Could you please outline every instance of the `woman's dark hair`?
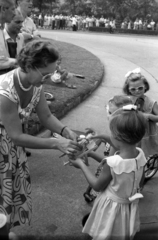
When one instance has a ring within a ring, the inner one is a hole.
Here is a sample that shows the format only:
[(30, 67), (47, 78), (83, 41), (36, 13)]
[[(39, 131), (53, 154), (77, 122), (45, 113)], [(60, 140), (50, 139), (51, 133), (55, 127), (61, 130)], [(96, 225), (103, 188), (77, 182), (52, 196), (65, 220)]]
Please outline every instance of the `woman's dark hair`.
[(23, 71), (26, 73), (29, 68), (33, 69), (38, 68), (43, 68), (48, 66), (46, 65), (53, 63), (57, 61), (59, 57), (59, 54), (57, 50), (53, 44), (49, 41), (41, 40), (42, 39), (38, 40), (34, 40), (26, 44), (21, 50), (17, 57), (17, 60), (18, 64)]
[(127, 78), (124, 84), (123, 88), (123, 92), (128, 95), (131, 95), (131, 92), (129, 90), (129, 86), (130, 82), (135, 82), (141, 80), (143, 80), (145, 87), (145, 92), (147, 92), (150, 88), (150, 86), (146, 78), (142, 75), (140, 74), (142, 73), (131, 73)]
[(123, 108), (120, 108), (112, 114), (112, 117), (110, 123), (110, 129), (112, 133), (113, 137), (119, 141), (127, 143), (133, 145), (131, 144), (135, 144), (141, 141), (141, 140), (145, 134), (146, 130), (146, 126), (147, 122), (145, 118), (142, 113), (136, 110), (123, 110)]

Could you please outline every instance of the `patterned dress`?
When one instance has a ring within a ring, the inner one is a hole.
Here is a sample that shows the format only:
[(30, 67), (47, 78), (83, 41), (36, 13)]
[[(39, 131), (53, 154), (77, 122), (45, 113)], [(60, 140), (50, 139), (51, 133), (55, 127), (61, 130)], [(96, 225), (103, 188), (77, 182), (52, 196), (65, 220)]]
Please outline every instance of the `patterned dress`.
[[(0, 213), (4, 213), (7, 217), (7, 221), (11, 227), (23, 224), (30, 223), (31, 219), (32, 208), (31, 191), (31, 184), (29, 171), (27, 158), (24, 147), (16, 146), (12, 140), (7, 133), (2, 122), (0, 116)], [(43, 87), (34, 87), (33, 94), (31, 101), (25, 109), (22, 109), (20, 105), (20, 100), (17, 93), (15, 88), (13, 78), (14, 72), (18, 70), (14, 70), (4, 75), (0, 75), (0, 94), (6, 97), (17, 105), (17, 109), (22, 125), (26, 121), (29, 116), (38, 103), (40, 98), (41, 88)]]
[(135, 158), (127, 159), (123, 159), (118, 155), (111, 156), (103, 159), (100, 165), (100, 170), (101, 172), (106, 161), (108, 166), (109, 165), (112, 177), (112, 179), (109, 185), (104, 191), (100, 192), (95, 200), (92, 210), (84, 227), (82, 232), (87, 233), (94, 238), (92, 240), (122, 240), (133, 239), (134, 236), (139, 229), (140, 228), (138, 204), (140, 195), (139, 190), (139, 185), (143, 171), (143, 168), (146, 163), (146, 159), (143, 151), (139, 148), (137, 148), (139, 152), (138, 156)]

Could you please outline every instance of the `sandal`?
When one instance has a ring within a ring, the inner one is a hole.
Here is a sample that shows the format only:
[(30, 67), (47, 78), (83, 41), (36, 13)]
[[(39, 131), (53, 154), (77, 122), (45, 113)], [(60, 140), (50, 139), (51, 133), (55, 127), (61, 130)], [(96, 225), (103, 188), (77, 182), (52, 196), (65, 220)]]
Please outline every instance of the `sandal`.
[(83, 194), (83, 195), (85, 199), (86, 202), (89, 203), (93, 202), (96, 197), (96, 196), (93, 195), (86, 192)]

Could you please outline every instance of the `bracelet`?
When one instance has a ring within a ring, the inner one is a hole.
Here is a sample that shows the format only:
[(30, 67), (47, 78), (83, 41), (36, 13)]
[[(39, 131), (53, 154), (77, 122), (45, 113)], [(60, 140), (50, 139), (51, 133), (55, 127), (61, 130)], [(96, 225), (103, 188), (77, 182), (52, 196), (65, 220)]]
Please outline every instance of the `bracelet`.
[(60, 135), (62, 136), (64, 129), (68, 126), (64, 126), (61, 130)]

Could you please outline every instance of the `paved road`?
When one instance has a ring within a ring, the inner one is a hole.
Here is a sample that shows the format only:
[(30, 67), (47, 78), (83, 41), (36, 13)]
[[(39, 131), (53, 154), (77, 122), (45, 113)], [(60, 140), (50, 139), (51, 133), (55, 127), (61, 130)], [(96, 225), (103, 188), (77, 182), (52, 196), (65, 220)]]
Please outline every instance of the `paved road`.
[[(106, 112), (104, 107), (109, 98), (116, 94), (120, 94), (124, 80), (124, 76), (126, 72), (140, 66), (142, 71), (149, 81), (151, 86), (149, 95), (158, 100), (158, 65), (157, 61), (158, 57), (158, 39), (154, 36), (118, 35), (112, 35), (99, 33), (56, 31), (41, 31), (42, 36), (71, 43), (82, 47), (90, 51), (101, 59), (105, 67), (105, 76), (103, 81), (99, 88), (85, 101), (63, 118), (62, 122), (74, 129), (78, 129), (83, 130), (87, 127), (91, 126), (100, 131), (107, 130)], [(69, 167), (63, 167), (62, 160), (58, 159), (60, 153), (56, 151), (36, 151), (34, 150), (30, 159), (30, 168), (32, 176), (34, 209), (33, 222), (31, 228), (18, 228), (17, 230), (20, 234), (25, 235), (29, 233), (36, 236), (60, 236), (59, 239), (78, 239), (76, 238), (87, 239), (81, 232), (81, 219), (84, 214), (90, 210), (90, 206), (85, 203), (82, 195), (86, 188), (87, 184), (84, 178), (79, 170)], [(158, 175), (145, 186), (144, 191), (145, 198), (141, 201), (140, 208), (142, 227), (141, 232), (136, 239), (144, 239), (144, 233), (149, 237), (146, 239), (156, 239), (155, 236), (158, 236), (158, 206), (156, 199), (158, 196)], [(92, 163), (92, 170), (96, 169), (96, 163)], [(152, 226), (152, 233), (150, 230)]]

